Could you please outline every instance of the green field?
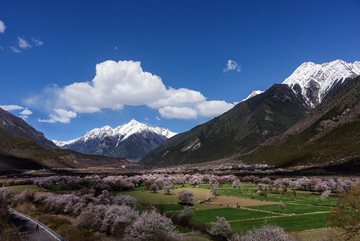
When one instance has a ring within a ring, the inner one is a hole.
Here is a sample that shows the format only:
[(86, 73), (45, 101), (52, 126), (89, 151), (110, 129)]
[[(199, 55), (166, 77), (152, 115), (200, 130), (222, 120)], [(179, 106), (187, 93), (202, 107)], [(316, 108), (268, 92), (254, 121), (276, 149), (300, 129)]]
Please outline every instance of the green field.
[(252, 218), (261, 218), (265, 217), (278, 216), (275, 214), (273, 214), (255, 211), (246, 210), (242, 209), (230, 208), (219, 208), (219, 209), (197, 210), (195, 210), (193, 218), (193, 220), (200, 222), (208, 223), (212, 222), (216, 222), (216, 217), (221, 217), (221, 216), (225, 217), (227, 221), (240, 220)]
[(196, 188), (177, 188), (179, 189), (172, 190), (171, 195), (166, 195), (163, 191), (159, 191), (155, 193), (148, 191), (137, 191), (119, 192), (115, 192), (117, 193), (126, 194), (136, 198), (139, 203), (160, 204), (177, 204), (179, 201), (177, 197), (178, 193), (182, 190), (186, 190), (191, 191), (194, 193), (195, 198), (195, 202), (206, 199), (210, 197), (210, 190), (206, 189)]
[(42, 189), (35, 185), (18, 185), (14, 186), (6, 186), (6, 188), (9, 188), (14, 190), (20, 192), (27, 190), (33, 190), (38, 191), (42, 190)]
[(153, 193), (146, 191), (144, 187), (137, 187), (135, 191), (123, 192), (120, 193), (130, 195), (136, 198), (139, 203), (148, 203), (165, 212), (173, 212), (178, 213), (184, 208), (178, 204), (177, 193), (181, 190), (186, 189), (194, 192), (195, 196), (194, 214), (193, 221), (209, 224), (216, 221), (216, 217), (224, 217), (231, 225), (235, 232), (246, 231), (253, 228), (262, 226), (265, 222), (271, 224), (275, 224), (283, 227), (286, 231), (293, 232), (304, 231), (310, 229), (316, 229), (328, 227), (326, 220), (332, 206), (336, 206), (337, 198), (332, 196), (322, 202), (317, 199), (321, 196), (317, 192), (303, 191), (297, 191), (295, 196), (293, 191), (289, 189), (287, 193), (278, 192), (277, 190), (267, 191), (267, 198), (261, 195), (261, 191), (258, 191), (255, 184), (247, 183), (243, 184), (242, 194), (237, 189), (228, 184), (222, 185), (218, 190), (219, 195), (237, 198), (247, 198), (251, 203), (251, 199), (275, 202), (277, 203), (281, 201), (285, 203), (286, 207), (283, 211), (277, 204), (254, 206), (245, 206), (245, 208), (239, 208), (227, 207), (223, 205), (207, 204), (201, 204), (195, 203), (201, 200), (209, 198), (210, 185), (202, 184), (195, 188), (190, 185), (180, 186), (176, 189), (172, 191), (172, 195), (165, 195), (161, 190), (157, 193)]
[[(310, 229), (324, 228), (330, 226), (326, 222), (326, 218), (328, 214), (312, 214), (310, 215), (306, 215), (292, 216), (288, 217), (284, 216), (272, 218), (267, 218), (266, 223), (271, 224), (275, 224), (284, 228), (287, 232), (302, 231)], [(265, 219), (258, 219), (254, 220), (250, 220), (234, 222), (229, 222), (234, 231), (238, 232), (245, 231), (255, 228), (261, 227), (265, 222)]]
[(278, 206), (280, 205), (269, 205), (250, 207), (248, 208), (252, 208), (258, 210), (262, 210), (276, 212), (288, 214), (303, 214), (308, 213), (319, 212), (330, 211), (330, 208), (326, 207), (315, 206), (301, 205), (290, 204), (286, 204), (286, 206), (284, 210), (283, 210)]

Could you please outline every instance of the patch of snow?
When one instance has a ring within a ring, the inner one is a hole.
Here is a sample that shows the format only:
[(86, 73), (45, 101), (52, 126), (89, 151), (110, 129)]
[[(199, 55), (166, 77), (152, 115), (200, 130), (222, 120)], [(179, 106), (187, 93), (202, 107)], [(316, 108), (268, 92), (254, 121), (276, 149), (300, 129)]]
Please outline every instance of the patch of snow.
[(258, 90), (253, 91), (247, 98), (246, 98), (241, 101), (242, 102), (247, 100), (255, 96), (263, 93), (265, 91)]

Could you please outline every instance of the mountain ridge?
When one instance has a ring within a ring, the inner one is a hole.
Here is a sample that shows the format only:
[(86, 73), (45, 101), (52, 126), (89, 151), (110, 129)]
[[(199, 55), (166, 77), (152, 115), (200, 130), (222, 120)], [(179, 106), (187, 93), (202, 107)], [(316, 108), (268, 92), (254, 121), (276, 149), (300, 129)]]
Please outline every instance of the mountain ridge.
[(59, 141), (53, 140), (54, 143), (61, 148), (74, 150), (82, 153), (89, 154), (103, 155), (113, 157), (121, 157), (137, 161), (148, 152), (160, 144), (165, 140), (177, 134), (165, 128), (150, 125), (146, 123), (141, 123), (133, 119), (128, 123), (124, 124), (115, 128), (111, 128), (110, 126), (105, 126), (101, 128), (96, 128), (89, 131), (82, 137), (69, 141)]
[(239, 158), (250, 163), (256, 163), (265, 161), (270, 164), (274, 164), (279, 166), (300, 165), (332, 165), (338, 163), (344, 163), (348, 161), (352, 161), (360, 168), (360, 140), (360, 75), (356, 78), (349, 81), (322, 102), (305, 117), (281, 135), (270, 138), (265, 142), (255, 151)]
[[(250, 153), (271, 138), (282, 134), (306, 116), (309, 112), (328, 98), (339, 89), (360, 74), (360, 62), (356, 61), (350, 64), (339, 59), (331, 62), (318, 65), (311, 62), (303, 63), (287, 78), (280, 84), (275, 84), (264, 92), (255, 91), (232, 109), (222, 115), (211, 120), (188, 131), (171, 138), (149, 153), (139, 162), (148, 166), (166, 166), (211, 161), (232, 156), (239, 156)], [(213, 141), (211, 148), (203, 146), (205, 140)], [(228, 116), (233, 116), (233, 120), (227, 122)], [(193, 153), (186, 155), (181, 153), (189, 152), (189, 150)], [(210, 153), (205, 153), (201, 149), (205, 149)], [(240, 146), (238, 141), (243, 142)], [(228, 131), (233, 133), (224, 133)], [(230, 127), (237, 126), (237, 128)]]
[(303, 117), (309, 109), (295, 94), (287, 85), (275, 84), (266, 91), (236, 105), (234, 108), (210, 121), (195, 127), (189, 131), (177, 135), (169, 139), (149, 153), (142, 159), (140, 163), (148, 166), (160, 165), (158, 166), (166, 166), (209, 161), (220, 159), (239, 152), (244, 153), (250, 151), (255, 147), (271, 136), (277, 135), (285, 131)]
[(31, 126), (22, 119), (17, 117), (9, 112), (4, 110), (0, 107), (0, 128), (2, 129), (11, 136), (16, 137), (22, 137), (27, 138), (32, 140), (41, 146), (47, 149), (57, 149), (57, 146), (51, 141), (47, 139), (43, 133), (37, 130)]
[(322, 64), (316, 64), (312, 62), (306, 62), (302, 64), (287, 78), (281, 83), (287, 84), (295, 93), (304, 97), (306, 103), (313, 108), (320, 103), (330, 92), (343, 84), (348, 80), (360, 75), (360, 61), (355, 61), (354, 63), (350, 63), (340, 60), (336, 60), (331, 62), (327, 62)]

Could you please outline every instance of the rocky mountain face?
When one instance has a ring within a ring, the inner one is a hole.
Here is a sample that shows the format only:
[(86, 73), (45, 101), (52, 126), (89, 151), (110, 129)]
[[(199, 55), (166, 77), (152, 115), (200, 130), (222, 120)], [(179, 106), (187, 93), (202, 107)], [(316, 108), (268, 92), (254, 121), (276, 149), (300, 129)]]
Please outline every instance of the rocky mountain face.
[[(260, 152), (267, 154), (257, 156), (253, 154), (260, 146), (276, 137), (285, 133), (298, 122), (309, 116), (309, 112), (313, 113), (319, 104), (326, 100), (327, 106), (334, 106), (338, 103), (347, 103), (339, 97), (345, 92), (338, 92), (360, 74), (360, 62), (349, 63), (339, 60), (330, 63), (316, 64), (309, 62), (303, 64), (288, 78), (280, 85), (276, 84), (264, 92), (254, 91), (249, 97), (245, 99), (228, 112), (202, 125), (198, 126), (187, 132), (178, 135), (166, 141), (143, 158), (140, 163), (150, 166), (167, 166), (216, 160), (226, 157), (237, 156), (244, 157), (247, 162), (258, 163), (267, 162), (271, 164), (282, 165), (280, 161), (276, 163), (273, 152)], [(325, 121), (318, 128), (329, 130), (330, 121)], [(283, 153), (291, 154), (293, 150), (287, 150)], [(265, 150), (272, 149), (270, 144)], [(340, 113), (336, 112), (335, 120)], [(332, 99), (331, 104), (326, 99)], [(336, 97), (331, 97), (336, 93)], [(283, 160), (288, 160), (285, 156)]]
[(303, 165), (307, 166), (318, 165), (330, 165), (347, 166), (348, 172), (352, 169), (360, 171), (360, 76), (343, 85), (326, 98), (303, 119), (294, 125), (281, 135), (269, 139), (253, 152), (242, 156), (241, 159), (251, 163), (264, 163), (273, 164), (279, 166), (294, 166)]
[(167, 129), (153, 126), (144, 123), (140, 123), (135, 120), (133, 120), (128, 123), (113, 129), (109, 125), (102, 128), (97, 128), (90, 131), (84, 136), (70, 141), (53, 141), (58, 146), (63, 149), (68, 149), (91, 155), (102, 155), (112, 157), (120, 157), (136, 161), (142, 158), (143, 156), (169, 138), (177, 134)]
[(336, 60), (332, 62), (321, 64), (316, 64), (312, 62), (306, 62), (299, 66), (288, 78), (284, 80), (283, 84), (287, 84), (298, 96), (303, 98), (307, 105), (311, 107), (315, 107), (325, 99), (329, 95), (338, 88), (349, 80), (354, 78), (360, 75), (360, 62), (358, 61), (351, 63), (347, 63), (341, 60)]
[(51, 141), (45, 138), (44, 134), (43, 133), (38, 131), (28, 124), (22, 119), (15, 116), (9, 112), (6, 111), (1, 108), (0, 109), (0, 128), (5, 131), (5, 132), (11, 136), (16, 137), (23, 137), (32, 140), (41, 146), (47, 149), (57, 149), (58, 147)]

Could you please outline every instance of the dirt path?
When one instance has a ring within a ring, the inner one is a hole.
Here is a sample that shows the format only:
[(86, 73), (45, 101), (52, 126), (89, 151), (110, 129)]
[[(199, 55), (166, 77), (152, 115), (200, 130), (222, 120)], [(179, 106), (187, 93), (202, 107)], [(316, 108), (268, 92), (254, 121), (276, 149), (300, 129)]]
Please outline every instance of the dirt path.
[(46, 226), (41, 223), (37, 223), (36, 220), (34, 220), (23, 214), (14, 210), (10, 210), (10, 211), (12, 215), (12, 219), (11, 223), (18, 228), (22, 238), (25, 240), (32, 241), (66, 241), (59, 236), (56, 236), (56, 233), (52, 233), (50, 229)]

